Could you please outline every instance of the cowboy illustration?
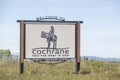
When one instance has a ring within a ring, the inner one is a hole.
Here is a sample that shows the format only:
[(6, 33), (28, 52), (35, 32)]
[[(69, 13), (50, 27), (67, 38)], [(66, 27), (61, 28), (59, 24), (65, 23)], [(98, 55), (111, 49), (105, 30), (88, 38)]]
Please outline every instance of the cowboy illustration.
[(49, 35), (51, 42), (54, 36), (54, 28), (55, 27), (51, 26), (51, 30), (49, 31)]
[(46, 38), (47, 39), (48, 47), (49, 49), (51, 44), (50, 45), (51, 41), (53, 43), (53, 47), (51, 48), (56, 48), (57, 44), (57, 37), (58, 36), (54, 35), (54, 27), (52, 25), (50, 30), (49, 33), (42, 31), (41, 34), (41, 38)]

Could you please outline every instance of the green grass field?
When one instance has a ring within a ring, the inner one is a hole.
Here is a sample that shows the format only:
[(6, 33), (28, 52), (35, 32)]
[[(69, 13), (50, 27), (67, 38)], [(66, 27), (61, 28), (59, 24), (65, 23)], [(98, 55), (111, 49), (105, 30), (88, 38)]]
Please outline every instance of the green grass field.
[(42, 64), (34, 62), (25, 62), (24, 67), (24, 73), (21, 75), (19, 72), (19, 63), (15, 62), (8, 61), (4, 62), (5, 61), (0, 61), (0, 80), (120, 80), (120, 63), (110, 63), (104, 62), (92, 61), (88, 61), (82, 60), (81, 63), (81, 69), (80, 73), (76, 74), (75, 73), (75, 62), (68, 62), (57, 64)]

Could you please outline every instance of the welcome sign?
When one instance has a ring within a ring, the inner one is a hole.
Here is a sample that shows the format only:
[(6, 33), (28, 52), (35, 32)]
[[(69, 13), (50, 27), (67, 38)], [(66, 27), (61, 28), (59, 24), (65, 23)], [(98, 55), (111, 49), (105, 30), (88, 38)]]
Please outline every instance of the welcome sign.
[(76, 36), (76, 24), (74, 23), (67, 23), (63, 22), (65, 23), (52, 22), (44, 23), (40, 22), (42, 23), (25, 23), (25, 58), (75, 58), (75, 54), (76, 42), (75, 44), (76, 39), (75, 34)]
[(41, 18), (37, 18), (37, 20), (17, 20), (17, 22), (20, 22), (20, 73), (23, 73), (24, 71), (24, 59), (30, 59), (35, 60), (33, 59), (38, 59), (42, 61), (43, 60), (47, 61), (48, 60), (57, 60), (61, 61), (66, 60), (73, 58), (77, 59), (76, 60), (76, 72), (77, 74), (80, 70), (80, 23), (83, 23), (83, 21), (65, 21), (64, 19), (60, 18), (61, 19), (54, 17), (47, 17), (43, 18), (39, 17)]

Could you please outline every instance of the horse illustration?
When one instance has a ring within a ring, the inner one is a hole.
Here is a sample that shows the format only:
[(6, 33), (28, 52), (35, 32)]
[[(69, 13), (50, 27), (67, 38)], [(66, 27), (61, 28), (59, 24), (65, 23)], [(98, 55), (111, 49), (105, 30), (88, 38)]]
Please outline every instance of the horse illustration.
[(51, 29), (49, 33), (42, 31), (41, 34), (41, 38), (46, 38), (47, 39), (48, 47), (49, 49), (51, 44), (50, 44), (52, 41), (53, 45), (53, 49), (56, 48), (57, 44), (57, 37), (58, 36), (54, 35), (54, 28), (55, 27), (51, 26)]

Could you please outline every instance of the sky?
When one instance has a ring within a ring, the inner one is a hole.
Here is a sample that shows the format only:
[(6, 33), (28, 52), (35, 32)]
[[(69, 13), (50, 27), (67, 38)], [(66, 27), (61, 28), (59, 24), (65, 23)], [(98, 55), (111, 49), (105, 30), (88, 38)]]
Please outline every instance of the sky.
[(81, 24), (81, 55), (84, 56), (95, 56), (109, 58), (109, 57), (120, 58), (120, 0), (0, 0), (0, 49), (10, 49), (12, 53), (12, 54), (16, 54), (19, 55), (20, 41), (20, 26), (18, 22), (17, 24), (17, 20), (36, 20), (36, 17), (43, 16), (58, 16), (65, 17), (66, 21), (68, 20), (75, 21), (82, 21), (85, 23)]

